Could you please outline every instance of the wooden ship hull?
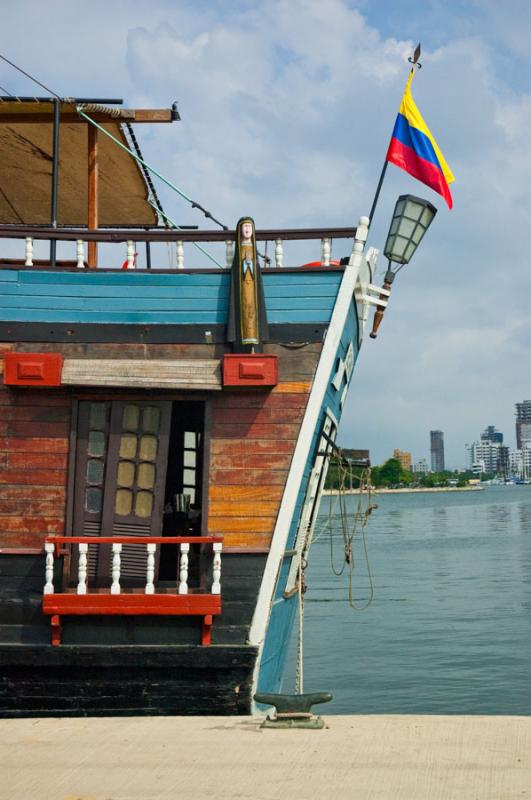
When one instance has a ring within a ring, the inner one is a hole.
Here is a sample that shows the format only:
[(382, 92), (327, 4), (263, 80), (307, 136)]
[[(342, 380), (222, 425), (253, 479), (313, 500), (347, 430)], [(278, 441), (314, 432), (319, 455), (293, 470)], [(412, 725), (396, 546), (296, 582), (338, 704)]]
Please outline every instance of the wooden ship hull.
[[(233, 241), (235, 232), (150, 230), (104, 229), (97, 222), (82, 230), (70, 219), (56, 229), (10, 221), (0, 226), (0, 237), (25, 241), (25, 259), (4, 258), (0, 264), (0, 581), (0, 716), (183, 714), (251, 714), (255, 691), (279, 691), (297, 605), (301, 557), (309, 547), (326, 471), (361, 340), (370, 297), (371, 268), (364, 249), (368, 223), (364, 217), (357, 229), (256, 232), (257, 241), (276, 241), (277, 265), (261, 272), (269, 330), (260, 353), (234, 353), (226, 335), (231, 275), (229, 269), (135, 269), (131, 240), (184, 242)], [(285, 268), (281, 263), (280, 239), (322, 239), (321, 266)], [(126, 270), (94, 268), (96, 242), (127, 243)], [(73, 262), (58, 262), (54, 253), (41, 263), (31, 257), (35, 241), (66, 241), (77, 255)], [(329, 266), (329, 239), (350, 238), (352, 254), (343, 266)]]

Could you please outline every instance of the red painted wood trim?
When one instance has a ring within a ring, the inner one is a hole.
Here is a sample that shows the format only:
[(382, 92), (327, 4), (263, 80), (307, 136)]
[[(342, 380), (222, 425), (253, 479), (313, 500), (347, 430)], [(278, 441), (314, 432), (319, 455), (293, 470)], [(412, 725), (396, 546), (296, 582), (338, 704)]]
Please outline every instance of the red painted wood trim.
[(161, 537), (162, 536), (147, 536), (143, 537), (133, 536), (100, 536), (96, 537), (78, 536), (65, 536), (51, 535), (45, 538), (46, 543), (61, 544), (78, 544), (82, 543), (93, 544), (126, 544), (130, 545), (165, 544), (204, 544), (223, 543), (225, 537), (221, 536)]
[(194, 594), (186, 595), (162, 595), (124, 594), (117, 595), (105, 594), (89, 594), (85, 595), (67, 594), (48, 594), (43, 596), (43, 613), (50, 615), (168, 615), (212, 615), (221, 613), (221, 595)]
[(223, 359), (223, 386), (240, 387), (271, 387), (278, 385), (278, 359), (277, 355), (255, 354), (224, 354)]
[(40, 555), (44, 552), (42, 548), (22, 548), (0, 548), (0, 555)]
[(29, 353), (7, 352), (4, 356), (4, 385), (45, 387), (60, 386), (63, 361), (63, 356), (58, 353)]

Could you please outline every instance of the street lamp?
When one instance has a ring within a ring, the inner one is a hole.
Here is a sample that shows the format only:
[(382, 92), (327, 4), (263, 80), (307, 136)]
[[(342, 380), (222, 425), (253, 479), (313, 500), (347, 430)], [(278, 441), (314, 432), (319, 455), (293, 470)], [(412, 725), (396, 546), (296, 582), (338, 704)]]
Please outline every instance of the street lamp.
[[(393, 214), (383, 254), (388, 258), (389, 264), (384, 278), (383, 289), (390, 293), (395, 274), (406, 264), (410, 261), (437, 212), (436, 208), (429, 201), (410, 195), (403, 195), (398, 198)], [(370, 337), (375, 338), (385, 310), (379, 306), (374, 314), (373, 327)], [(392, 262), (399, 265), (393, 273), (391, 266)], [(379, 299), (386, 300), (389, 295), (384, 293)]]

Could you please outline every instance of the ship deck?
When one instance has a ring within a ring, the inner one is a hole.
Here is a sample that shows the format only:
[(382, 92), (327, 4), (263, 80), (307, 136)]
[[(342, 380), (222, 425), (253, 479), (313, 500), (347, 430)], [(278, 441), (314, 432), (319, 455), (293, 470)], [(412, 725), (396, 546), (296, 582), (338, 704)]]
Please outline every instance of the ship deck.
[(509, 800), (527, 795), (531, 781), (531, 717), (442, 716), (345, 716), (326, 717), (328, 728), (321, 730), (260, 730), (260, 718), (221, 718), (53, 719), (9, 720), (0, 721), (0, 756), (3, 766), (2, 797), (25, 800), (29, 797), (98, 800), (154, 800), (178, 796), (184, 800), (208, 797), (271, 800), (296, 797), (377, 800), (445, 800), (480, 797), (484, 800)]

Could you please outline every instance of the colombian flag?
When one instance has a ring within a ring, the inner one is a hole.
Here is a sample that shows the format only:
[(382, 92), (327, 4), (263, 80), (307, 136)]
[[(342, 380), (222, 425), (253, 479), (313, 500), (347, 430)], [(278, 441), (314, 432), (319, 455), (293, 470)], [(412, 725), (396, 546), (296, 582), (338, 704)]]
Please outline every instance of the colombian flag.
[(412, 97), (410, 87), (414, 73), (413, 69), (407, 83), (395, 124), (387, 154), (386, 161), (391, 162), (430, 187), (444, 197), (451, 210), (453, 202), (449, 188), (449, 184), (454, 181), (454, 177), (445, 160), (436, 142), (423, 119)]

